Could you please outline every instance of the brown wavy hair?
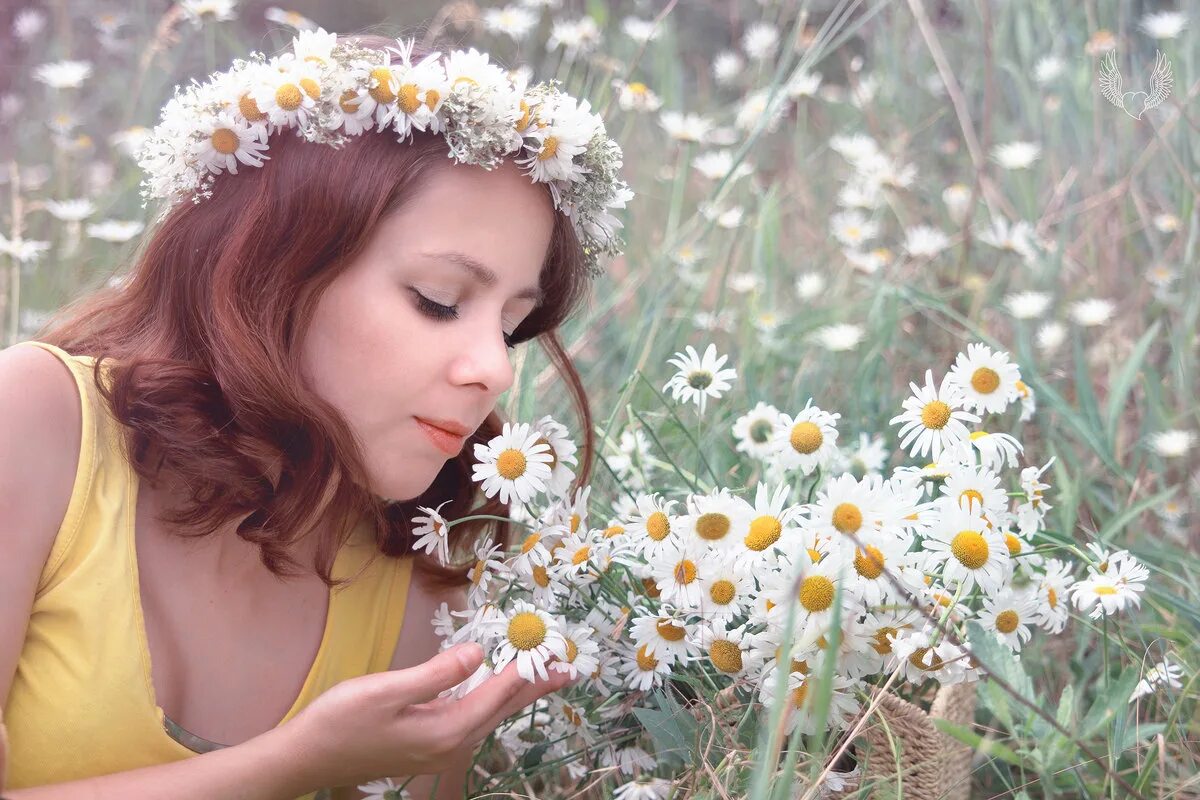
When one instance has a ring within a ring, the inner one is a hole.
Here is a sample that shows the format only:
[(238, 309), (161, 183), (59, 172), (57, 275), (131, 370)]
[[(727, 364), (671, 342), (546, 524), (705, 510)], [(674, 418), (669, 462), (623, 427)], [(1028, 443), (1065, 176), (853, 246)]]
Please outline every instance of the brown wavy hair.
[[(323, 290), (356, 258), (381, 218), (402, 206), (442, 169), (452, 168), (442, 136), (418, 133), (410, 144), (398, 144), (392, 135), (368, 131), (340, 149), (309, 143), (285, 130), (273, 136), (265, 166), (218, 176), (210, 199), (176, 205), (147, 235), (126, 278), (86, 294), (58, 311), (37, 338), (73, 353), (95, 355), (97, 386), (123, 431), (130, 461), (139, 476), (153, 483), (163, 469), (187, 486), (188, 502), (164, 518), (185, 538), (209, 536), (232, 518), (244, 516), (236, 535), (260, 547), (262, 564), (281, 578), (307, 573), (289, 553), (289, 546), (323, 525), (316, 551), (316, 572), (329, 587), (348, 582), (331, 578), (333, 559), (357, 520), (372, 516), (379, 556), (399, 558), (412, 552), (411, 520), (419, 505), (432, 506), (449, 499), (442, 512), (448, 519), (481, 514), (507, 516), (509, 505), (485, 498), (470, 477), (474, 445), (500, 434), (504, 421), (495, 409), (419, 498), (390, 504), (371, 493), (363, 458), (343, 417), (300, 380), (300, 343)], [(514, 333), (516, 343), (537, 338), (566, 385), (581, 424), (580, 469), (572, 490), (589, 481), (594, 443), (591, 414), (583, 385), (555, 330), (588, 294), (582, 249), (566, 216), (556, 211), (551, 241), (539, 279), (545, 297)], [(509, 522), (477, 520), (454, 526), (450, 544), (460, 558), (483, 533), (507, 547), (511, 533)], [(444, 567), (422, 553), (414, 565), (440, 585), (466, 582), (473, 558)], [(380, 49), (396, 40), (370, 34), (354, 36), (361, 45)], [(99, 381), (102, 365), (109, 370), (111, 385)], [(431, 51), (417, 46), (414, 61)]]

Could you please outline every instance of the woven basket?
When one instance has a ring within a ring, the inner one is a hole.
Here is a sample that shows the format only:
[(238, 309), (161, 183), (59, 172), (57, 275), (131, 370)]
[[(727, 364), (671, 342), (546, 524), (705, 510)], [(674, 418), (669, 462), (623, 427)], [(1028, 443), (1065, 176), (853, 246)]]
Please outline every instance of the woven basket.
[[(871, 787), (868, 797), (881, 798), (901, 796), (906, 800), (970, 800), (972, 748), (937, 730), (932, 720), (940, 718), (965, 726), (973, 724), (976, 701), (975, 683), (961, 683), (939, 688), (928, 713), (917, 706), (890, 693), (883, 694), (871, 718), (854, 742), (855, 752), (860, 767), (858, 785), (850, 785), (833, 797), (854, 797), (859, 786)], [(897, 761), (900, 769), (899, 784), (897, 780)]]

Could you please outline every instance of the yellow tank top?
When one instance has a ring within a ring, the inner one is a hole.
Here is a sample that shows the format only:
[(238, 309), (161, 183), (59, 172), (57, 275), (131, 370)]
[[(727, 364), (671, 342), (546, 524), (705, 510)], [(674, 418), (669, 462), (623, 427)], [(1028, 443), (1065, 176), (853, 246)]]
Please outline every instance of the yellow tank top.
[[(51, 351), (71, 369), (82, 398), (82, 437), (80, 457), (69, 506), (39, 580), (25, 638), (3, 714), (9, 741), (7, 788), (19, 788), (75, 780), (175, 761), (198, 755), (167, 731), (178, 732), (156, 701), (142, 611), (134, 537), (137, 479), (125, 454), (120, 425), (112, 416), (92, 381), (93, 356), (73, 356), (43, 342), (23, 342)], [(323, 692), (342, 680), (388, 669), (401, 628), (413, 563), (412, 555), (397, 559), (382, 557), (353, 582), (331, 593), (325, 627), (315, 660), (295, 702), (276, 727), (285, 723)], [(351, 577), (376, 547), (365, 520), (336, 554), (333, 577)], [(321, 800), (326, 791), (309, 793), (300, 800)]]

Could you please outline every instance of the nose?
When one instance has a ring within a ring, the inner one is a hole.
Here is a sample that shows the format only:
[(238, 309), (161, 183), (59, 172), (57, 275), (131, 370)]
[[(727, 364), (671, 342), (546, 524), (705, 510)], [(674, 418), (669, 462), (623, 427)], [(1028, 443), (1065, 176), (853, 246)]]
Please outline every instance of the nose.
[(463, 385), (478, 384), (497, 398), (512, 386), (515, 376), (502, 330), (494, 326), (486, 332), (476, 330), (469, 333), (459, 345), (460, 351), (453, 360), (451, 379), (454, 383)]

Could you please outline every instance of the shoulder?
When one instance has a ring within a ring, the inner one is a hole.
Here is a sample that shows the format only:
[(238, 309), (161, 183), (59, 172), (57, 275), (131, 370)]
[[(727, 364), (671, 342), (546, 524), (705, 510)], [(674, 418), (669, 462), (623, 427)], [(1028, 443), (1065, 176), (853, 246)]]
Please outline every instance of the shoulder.
[(416, 562), (420, 556), (414, 555), (402, 626), (389, 669), (403, 669), (423, 663), (437, 654), (441, 640), (433, 630), (432, 620), (442, 603), (446, 603), (450, 610), (464, 610), (467, 605), (467, 584), (450, 587), (439, 585), (420, 569)]
[[(0, 505), (19, 500), (21, 507), (34, 517), (22, 520), (34, 530), (47, 528), (45, 523), (54, 522), (50, 529), (55, 532), (66, 513), (74, 484), (82, 437), (80, 396), (73, 374), (54, 354), (39, 347), (9, 347), (0, 352), (0, 451), (5, 455), (0, 461), (0, 496)], [(4, 508), (6, 521), (11, 519), (13, 508)]]

